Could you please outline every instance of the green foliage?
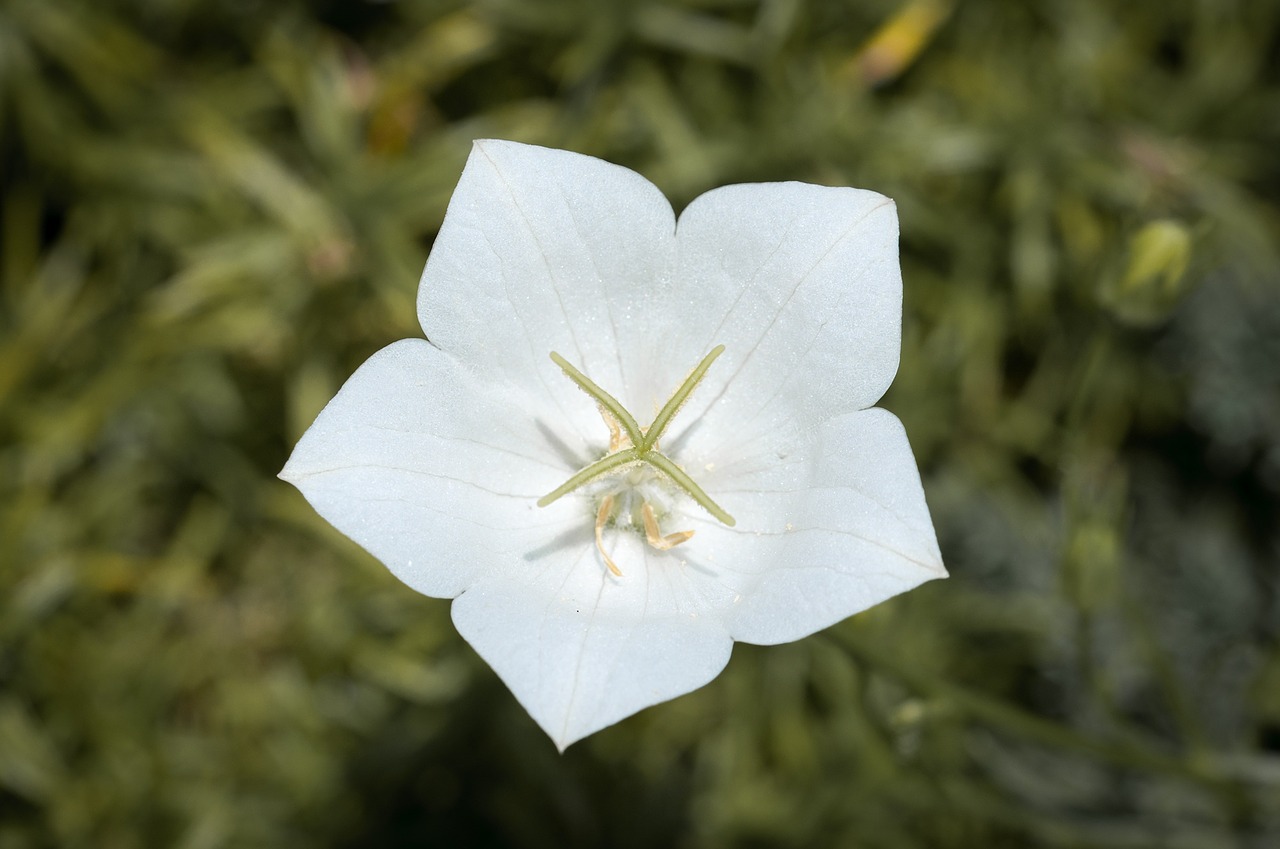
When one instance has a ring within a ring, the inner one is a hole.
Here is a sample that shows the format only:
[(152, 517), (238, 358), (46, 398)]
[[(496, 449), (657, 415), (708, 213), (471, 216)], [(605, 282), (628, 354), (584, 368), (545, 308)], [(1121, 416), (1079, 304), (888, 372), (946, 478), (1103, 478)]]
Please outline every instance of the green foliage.
[[(221, 0), (5, 0), (0, 18), (0, 847), (555, 846), (998, 846), (1212, 847), (1280, 844), (1280, 158), (1280, 5), (1246, 0), (963, 2), (936, 0), (485, 0), (225, 2)], [(626, 721), (559, 755), (450, 627), (447, 604), (414, 595), (322, 521), (275, 474), (301, 430), (361, 360), (390, 341), (415, 334), (415, 282), (473, 137), (513, 138), (600, 155), (649, 175), (679, 205), (725, 182), (793, 179), (876, 188), (899, 202), (907, 302), (902, 370), (886, 401), (912, 435), (952, 576), (792, 646), (738, 649), (727, 673), (709, 687)]]

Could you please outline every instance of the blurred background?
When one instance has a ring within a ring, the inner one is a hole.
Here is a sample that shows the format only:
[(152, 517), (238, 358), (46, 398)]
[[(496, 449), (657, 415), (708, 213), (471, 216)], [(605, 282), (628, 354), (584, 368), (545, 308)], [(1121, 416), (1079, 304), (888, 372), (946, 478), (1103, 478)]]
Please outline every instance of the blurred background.
[[(1277, 847), (1280, 838), (1280, 3), (1263, 0), (957, 0), (400, 0), (2, 0), (0, 37), (0, 847), (824, 847)], [(906, 422), (952, 576), (798, 643), (772, 648), (741, 646), (715, 683), (576, 744), (562, 757), (451, 627), (447, 603), (418, 596), (317, 517), (296, 491), (274, 478), (303, 428), (360, 362), (390, 341), (416, 335), (415, 284), (471, 143), (477, 136), (522, 140), (594, 154), (639, 170), (682, 206), (722, 183), (792, 179), (876, 189), (898, 200), (907, 298), (902, 369), (884, 404)]]

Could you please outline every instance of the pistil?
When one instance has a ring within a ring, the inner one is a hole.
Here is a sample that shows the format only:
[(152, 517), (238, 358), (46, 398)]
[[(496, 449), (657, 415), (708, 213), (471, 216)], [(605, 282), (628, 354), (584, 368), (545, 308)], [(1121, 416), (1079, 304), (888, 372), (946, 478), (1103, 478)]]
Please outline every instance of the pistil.
[(648, 428), (641, 428), (636, 420), (617, 399), (596, 384), (556, 352), (551, 353), (551, 358), (570, 379), (597, 402), (607, 423), (611, 418), (630, 441), (630, 447), (622, 448), (622, 432), (616, 432), (611, 424), (610, 453), (590, 464), (536, 503), (540, 506), (546, 506), (592, 481), (636, 463), (646, 463), (669, 479), (718, 520), (731, 527), (736, 524), (734, 518), (714, 501), (687, 473), (657, 448), (658, 441), (712, 364), (724, 352), (724, 345), (719, 345), (706, 355), (676, 390), (659, 412)]
[[(634, 466), (645, 464), (672, 482), (719, 521), (730, 527), (735, 525), (735, 519), (715, 502), (686, 472), (658, 449), (659, 440), (714, 362), (724, 352), (724, 345), (719, 345), (709, 352), (689, 374), (659, 411), (650, 425), (644, 429), (621, 403), (557, 353), (551, 352), (550, 357), (575, 384), (595, 400), (610, 435), (608, 453), (577, 472), (561, 485), (537, 501), (539, 506), (547, 506), (562, 497), (596, 480)], [(642, 501), (640, 513), (646, 540), (651, 547), (664, 552), (693, 538), (693, 530), (662, 535), (654, 509), (648, 501)], [(615, 493), (603, 496), (596, 513), (594, 528), (595, 545), (611, 574), (621, 577), (622, 572), (604, 548), (603, 530), (612, 517), (616, 502)]]

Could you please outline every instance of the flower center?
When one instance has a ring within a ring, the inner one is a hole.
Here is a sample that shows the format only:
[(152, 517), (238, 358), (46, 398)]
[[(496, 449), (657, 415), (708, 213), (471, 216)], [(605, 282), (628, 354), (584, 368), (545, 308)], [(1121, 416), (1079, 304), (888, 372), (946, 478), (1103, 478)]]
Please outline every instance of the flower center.
[[(658, 441), (713, 363), (724, 352), (724, 345), (719, 345), (706, 355), (676, 390), (647, 427), (642, 427), (618, 400), (601, 388), (556, 352), (551, 352), (551, 358), (575, 384), (594, 399), (610, 432), (610, 445), (607, 453), (572, 476), (561, 486), (539, 499), (538, 506), (543, 507), (596, 480), (638, 467), (647, 467), (676, 486), (721, 522), (731, 527), (736, 524), (735, 519), (716, 503), (684, 470), (659, 450)], [(658, 528), (657, 517), (651, 504), (646, 499), (640, 505), (640, 517), (648, 543), (659, 550), (667, 550), (691, 538), (694, 531), (684, 531), (663, 536)], [(612, 492), (601, 500), (595, 523), (596, 544), (608, 568), (617, 576), (623, 574), (604, 550), (602, 530), (612, 518), (617, 500)]]

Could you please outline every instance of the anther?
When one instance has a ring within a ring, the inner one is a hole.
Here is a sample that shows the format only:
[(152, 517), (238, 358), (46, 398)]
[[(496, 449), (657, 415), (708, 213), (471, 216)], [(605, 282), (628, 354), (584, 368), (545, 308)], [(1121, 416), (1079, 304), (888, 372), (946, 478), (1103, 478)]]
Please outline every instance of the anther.
[(646, 536), (649, 545), (656, 549), (664, 551), (669, 550), (693, 537), (696, 531), (691, 530), (678, 532), (663, 536), (659, 528), (655, 514), (651, 505), (646, 501), (642, 508), (642, 513)]
[(614, 504), (614, 497), (611, 493), (603, 499), (597, 513), (595, 524), (595, 538), (596, 546), (608, 569), (617, 577), (622, 577), (623, 574), (606, 551), (603, 544), (602, 531), (610, 517)]
[(611, 454), (617, 452), (623, 447), (625, 438), (626, 443), (630, 444), (630, 438), (624, 435), (621, 426), (616, 418), (603, 405), (598, 405), (598, 409), (610, 433), (610, 443), (608, 451)]

